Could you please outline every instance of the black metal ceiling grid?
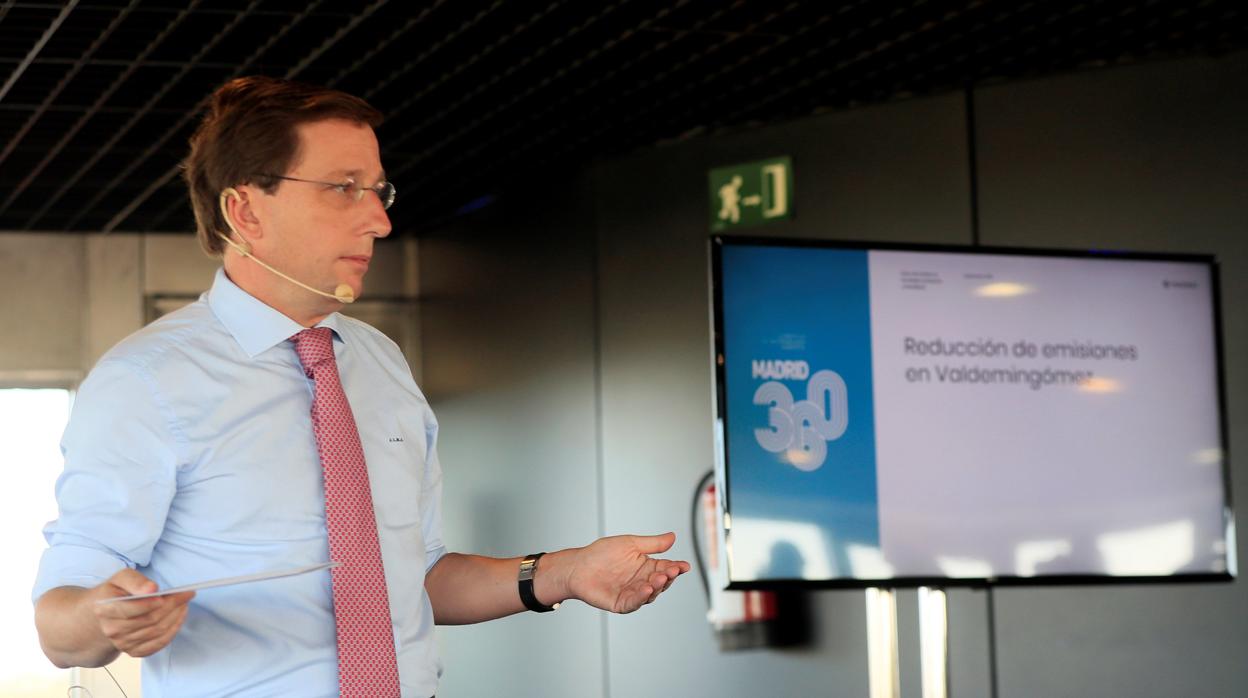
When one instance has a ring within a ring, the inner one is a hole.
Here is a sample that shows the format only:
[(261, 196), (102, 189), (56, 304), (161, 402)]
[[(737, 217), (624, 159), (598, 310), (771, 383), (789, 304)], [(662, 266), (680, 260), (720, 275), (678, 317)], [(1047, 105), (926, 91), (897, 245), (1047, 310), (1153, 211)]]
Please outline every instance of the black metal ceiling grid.
[(1218, 55), (1248, 47), (1248, 13), (1235, 0), (1145, 0), (1141, 2), (1008, 0), (845, 0), (365, 0), (349, 5), (321, 0), (89, 0), (0, 1), (0, 230), (83, 231), (185, 231), (193, 226), (177, 167), (210, 90), (235, 75), (268, 74), (334, 86), (367, 98), (388, 116), (379, 131), (385, 165), (401, 196), (392, 216), (398, 231), (418, 231), (484, 195), (505, 191), (508, 186), (643, 146), (856, 105), (1099, 66), (1188, 55)]

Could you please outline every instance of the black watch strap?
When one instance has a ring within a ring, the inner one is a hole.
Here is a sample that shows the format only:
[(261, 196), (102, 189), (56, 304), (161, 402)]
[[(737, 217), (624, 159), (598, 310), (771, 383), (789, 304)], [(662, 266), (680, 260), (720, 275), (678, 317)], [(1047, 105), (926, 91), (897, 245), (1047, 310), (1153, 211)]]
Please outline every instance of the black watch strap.
[(518, 579), (519, 595), (525, 607), (531, 611), (542, 613), (553, 611), (559, 606), (558, 602), (552, 606), (547, 606), (538, 601), (534, 593), (533, 579), (538, 561), (545, 553), (543, 552), (526, 556), (521, 563)]

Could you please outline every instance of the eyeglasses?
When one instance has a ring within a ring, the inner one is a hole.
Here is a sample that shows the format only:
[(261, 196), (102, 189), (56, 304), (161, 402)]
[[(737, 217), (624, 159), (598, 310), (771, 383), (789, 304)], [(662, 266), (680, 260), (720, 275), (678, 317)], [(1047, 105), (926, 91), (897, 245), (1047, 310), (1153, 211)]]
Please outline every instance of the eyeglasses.
[(264, 174), (260, 176), (266, 176), (282, 180), (318, 184), (331, 188), (339, 193), (350, 197), (357, 202), (362, 200), (365, 191), (371, 191), (376, 194), (382, 203), (383, 209), (388, 210), (394, 202), (396, 195), (396, 190), (393, 184), (387, 181), (381, 181), (369, 187), (362, 186), (351, 180), (343, 182), (329, 182), (304, 179), (272, 174)]

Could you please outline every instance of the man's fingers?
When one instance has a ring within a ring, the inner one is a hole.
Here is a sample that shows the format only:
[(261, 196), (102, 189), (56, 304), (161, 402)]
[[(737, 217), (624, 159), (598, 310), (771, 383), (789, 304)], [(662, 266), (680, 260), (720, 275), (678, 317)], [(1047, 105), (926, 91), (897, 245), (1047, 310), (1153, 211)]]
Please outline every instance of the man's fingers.
[[(103, 606), (104, 612), (97, 611), (101, 616), (101, 629), (116, 648), (137, 657), (145, 656), (161, 649), (169, 642), (179, 629), (189, 610), (188, 602), (194, 595), (192, 591), (158, 598), (108, 604)], [(146, 612), (131, 616), (121, 615), (140, 606), (146, 608)], [(112, 605), (132, 608), (111, 609)]]
[(133, 569), (125, 568), (112, 576), (107, 582), (121, 589), (125, 593), (113, 594), (119, 596), (153, 593), (158, 589), (157, 585), (151, 580)]
[(652, 536), (634, 536), (634, 542), (640, 551), (648, 555), (662, 553), (671, 548), (675, 541), (676, 537), (674, 532), (669, 532), (664, 534)]
[(662, 594), (666, 587), (661, 584), (660, 585), (654, 586), (652, 592), (648, 596), (645, 602), (647, 604), (653, 603), (657, 599), (660, 594)]
[(672, 579), (673, 579), (688, 570), (687, 564), (683, 564), (678, 561), (665, 561), (665, 565), (660, 569), (666, 574)]
[(169, 615), (166, 609), (154, 609), (144, 614), (133, 617), (111, 618), (102, 619), (101, 625), (104, 632), (114, 643), (121, 642), (135, 642), (151, 637), (151, 629), (158, 627), (163, 620)]
[(149, 634), (148, 639), (141, 639), (125, 651), (133, 657), (144, 657), (159, 651), (168, 645), (176, 633), (185, 617), (187, 607), (183, 606), (162, 623), (160, 627), (152, 628), (154, 632)]
[(111, 638), (116, 646), (124, 651), (131, 652), (137, 647), (144, 644), (156, 641), (165, 634), (171, 618), (164, 618), (154, 623), (124, 629), (116, 637)]
[(690, 566), (687, 562), (662, 559), (655, 559), (656, 566), (655, 571), (666, 575), (672, 579), (690, 570)]
[(645, 598), (642, 604), (648, 604), (653, 602), (664, 592), (668, 589), (674, 580), (676, 575), (670, 575), (662, 571), (655, 571), (649, 575), (645, 583), (639, 591)]
[(186, 605), (169, 607), (168, 612), (156, 619), (152, 625), (153, 637), (158, 637), (179, 626), (187, 614), (188, 608)]
[(196, 593), (195, 591), (185, 591), (160, 598), (167, 599), (172, 606), (184, 606), (195, 597)]
[(96, 605), (95, 610), (97, 617), (124, 620), (139, 620), (150, 614), (158, 614), (178, 606), (184, 606), (194, 597), (195, 592), (191, 591), (165, 596), (125, 601), (119, 601)]
[[(152, 593), (158, 590), (158, 586), (152, 580), (132, 569), (124, 568), (95, 589), (97, 601), (125, 596)], [(94, 610), (98, 618), (131, 619), (139, 617), (160, 608), (163, 600), (158, 597), (128, 601), (120, 601), (96, 606)]]
[(153, 631), (152, 639), (160, 643), (162, 647), (169, 642), (179, 629), (184, 621), (188, 611), (188, 607), (184, 605), (176, 608), (153, 627)]
[(98, 605), (94, 609), (97, 616), (102, 619), (127, 620), (135, 620), (159, 610), (162, 606), (160, 597), (127, 601), (121, 601)]
[(167, 645), (180, 628), (190, 608), (186, 604), (177, 605), (171, 604), (157, 613), (153, 613), (151, 618), (144, 618), (142, 622), (135, 622), (116, 628), (117, 633), (109, 637), (117, 648), (135, 657), (143, 657), (158, 651)]

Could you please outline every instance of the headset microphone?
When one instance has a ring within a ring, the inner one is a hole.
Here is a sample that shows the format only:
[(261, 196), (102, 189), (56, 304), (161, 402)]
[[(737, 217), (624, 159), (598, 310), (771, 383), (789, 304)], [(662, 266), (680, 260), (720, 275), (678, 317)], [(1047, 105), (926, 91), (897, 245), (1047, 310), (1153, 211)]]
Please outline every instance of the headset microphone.
[(305, 284), (275, 269), (253, 255), (250, 246), (237, 231), (229, 214), (227, 204), (230, 197), (242, 199), (237, 190), (232, 187), (228, 187), (221, 192), (219, 199), (219, 203), (222, 215), (228, 227), (244, 241), (240, 244), (218, 231), (217, 235), (244, 257), (249, 258), (265, 269), (282, 278), (296, 285), (313, 293), (347, 304), (353, 303), (355, 299), (353, 290), (346, 284), (339, 284), (332, 295)]

